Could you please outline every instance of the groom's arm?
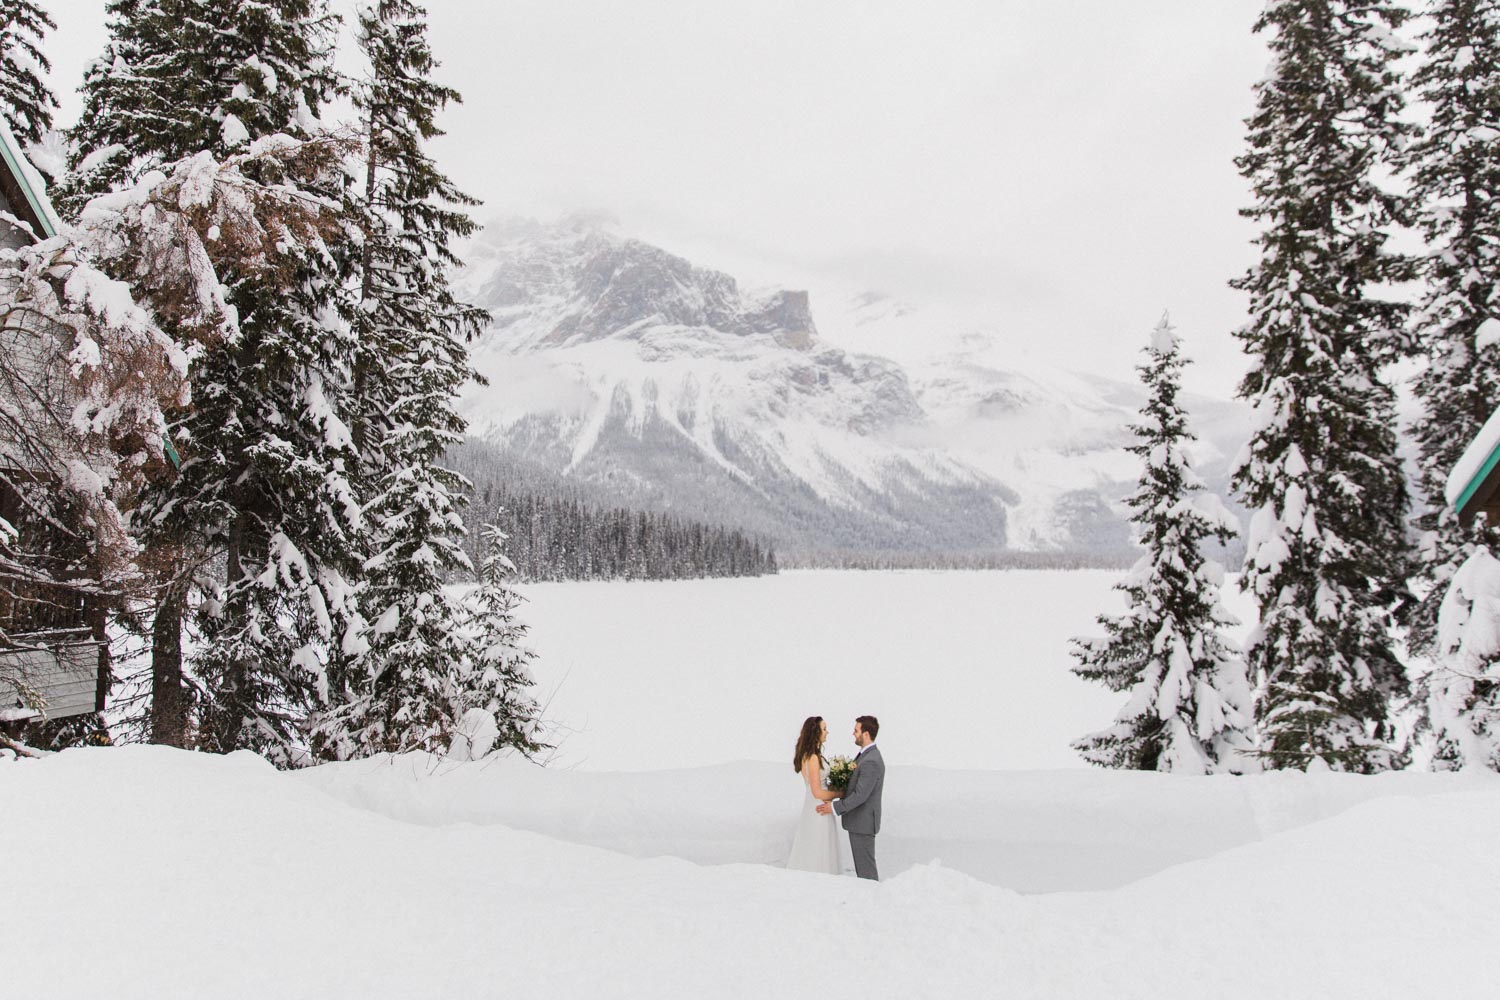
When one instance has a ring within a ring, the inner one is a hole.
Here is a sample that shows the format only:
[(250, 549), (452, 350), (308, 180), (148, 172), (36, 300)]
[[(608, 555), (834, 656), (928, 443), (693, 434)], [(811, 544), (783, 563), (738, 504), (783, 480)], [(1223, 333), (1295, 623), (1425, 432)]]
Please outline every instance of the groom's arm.
[(873, 757), (858, 767), (866, 773), (861, 774), (855, 784), (855, 788), (849, 796), (834, 800), (832, 804), (836, 814), (841, 815), (862, 805), (873, 795), (882, 782), (884, 769), (883, 760), (877, 757)]

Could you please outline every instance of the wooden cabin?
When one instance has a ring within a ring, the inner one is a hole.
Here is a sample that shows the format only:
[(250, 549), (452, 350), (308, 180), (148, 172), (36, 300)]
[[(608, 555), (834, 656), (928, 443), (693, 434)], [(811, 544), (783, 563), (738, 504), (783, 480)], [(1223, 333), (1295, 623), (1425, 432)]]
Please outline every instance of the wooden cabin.
[[(35, 580), (0, 564), (0, 727), (14, 732), (31, 723), (103, 711), (107, 685), (107, 652), (98, 640), (103, 617), (85, 592)], [(51, 474), (13, 440), (0, 440), (0, 517), (15, 530), (11, 551), (24, 554), (25, 565), (48, 569), (47, 563), (66, 564), (79, 543), (41, 518), (26, 496), (45, 489)], [(13, 250), (57, 235), (59, 221), (46, 197), (44, 184), (4, 124), (0, 121), (0, 250)], [(0, 347), (13, 359), (31, 356), (41, 362), (36, 333), (29, 333), (23, 321), (0, 322)], [(0, 382), (0, 394), (16, 391), (9, 383)], [(37, 368), (37, 383), (45, 379), (45, 372)], [(26, 371), (24, 362), (11, 370)]]
[(1495, 412), (1470, 444), (1452, 471), (1446, 485), (1446, 500), (1466, 523), (1479, 513), (1486, 513), (1489, 525), (1500, 525), (1500, 407)]

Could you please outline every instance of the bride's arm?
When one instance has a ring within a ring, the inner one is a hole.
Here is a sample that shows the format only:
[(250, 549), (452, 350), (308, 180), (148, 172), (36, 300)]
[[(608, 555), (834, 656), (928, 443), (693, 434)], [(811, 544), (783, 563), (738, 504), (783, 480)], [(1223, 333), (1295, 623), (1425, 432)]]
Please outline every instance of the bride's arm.
[(820, 801), (829, 801), (838, 797), (837, 794), (821, 787), (819, 762), (819, 758), (810, 754), (803, 762), (802, 773), (813, 796)]

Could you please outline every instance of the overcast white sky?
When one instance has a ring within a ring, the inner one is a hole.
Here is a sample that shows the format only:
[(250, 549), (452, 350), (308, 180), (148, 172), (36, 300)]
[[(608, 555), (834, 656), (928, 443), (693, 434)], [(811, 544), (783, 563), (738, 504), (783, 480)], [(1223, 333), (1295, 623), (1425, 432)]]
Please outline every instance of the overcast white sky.
[[(627, 231), (754, 283), (810, 288), (820, 325), (837, 325), (840, 295), (866, 289), (974, 315), (1030, 353), (1125, 379), (1161, 310), (1170, 307), (1195, 360), (1189, 385), (1221, 396), (1230, 393), (1244, 365), (1230, 331), (1241, 322), (1245, 300), (1224, 284), (1253, 261), (1250, 225), (1235, 214), (1249, 199), (1232, 163), (1267, 55), (1250, 29), (1262, 0), (938, 0), (428, 0), (442, 80), (462, 90), (466, 102), (445, 116), (448, 135), (434, 151), (461, 186), (487, 201), (480, 217), (514, 212), (542, 218), (579, 209), (610, 211)], [(49, 47), (65, 123), (76, 117), (82, 68), (104, 44), (103, 0), (51, 0), (59, 28)]]

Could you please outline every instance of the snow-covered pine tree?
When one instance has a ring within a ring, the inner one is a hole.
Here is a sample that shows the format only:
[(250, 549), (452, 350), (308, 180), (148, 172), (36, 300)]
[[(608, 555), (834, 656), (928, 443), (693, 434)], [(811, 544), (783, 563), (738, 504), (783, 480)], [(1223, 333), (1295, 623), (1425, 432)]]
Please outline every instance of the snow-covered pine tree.
[[(1422, 533), (1418, 575), (1425, 585), (1425, 594), (1407, 616), (1411, 649), (1434, 658), (1433, 668), (1418, 680), (1414, 700), (1424, 717), (1420, 727), (1432, 729), (1434, 767), (1497, 766), (1492, 755), (1470, 761), (1472, 725), (1455, 714), (1454, 703), (1462, 704), (1464, 719), (1478, 711), (1500, 719), (1500, 688), (1474, 681), (1473, 674), (1496, 668), (1466, 658), (1460, 670), (1453, 669), (1436, 641), (1438, 612), (1461, 565), (1481, 549), (1495, 554), (1500, 538), (1482, 516), (1464, 526), (1444, 499), (1445, 479), (1500, 399), (1500, 0), (1439, 0), (1429, 7), (1424, 60), (1412, 79), (1431, 111), (1430, 121), (1402, 159), (1410, 174), (1416, 218), (1429, 247), (1419, 263), (1425, 286), (1414, 325), (1428, 363), (1413, 383), (1423, 411), (1411, 429), (1418, 448), (1419, 488), (1423, 505), (1415, 522)], [(1451, 733), (1445, 728), (1456, 721), (1463, 731)]]
[[(195, 483), (185, 467), (182, 482), (207, 506), (225, 504), (231, 513), (224, 530), (226, 581), (221, 600), (205, 606), (201, 667), (211, 695), (204, 726), (209, 747), (221, 750), (253, 747), (280, 763), (294, 762), (304, 740), (307, 710), (326, 693), (326, 670), (363, 653), (365, 623), (356, 606), (355, 586), (366, 550), (361, 502), (352, 479), (359, 460), (346, 421), (355, 408), (352, 398), (356, 338), (343, 317), (358, 239), (346, 210), (344, 230), (281, 255), (282, 273), (269, 282), (260, 275), (230, 274), (231, 300), (240, 314), (241, 338), (231, 349), (205, 355), (189, 437), (205, 474)], [(210, 48), (220, 59), (202, 68), (207, 79), (219, 82), (212, 113), (200, 121), (227, 150), (312, 138), (320, 130), (316, 115), (336, 91), (331, 61), (335, 22), (320, 0), (282, 0), (278, 3), (244, 3), (219, 13)], [(328, 204), (346, 204), (350, 194), (341, 148), (331, 142), (327, 159), (301, 174), (281, 176), (280, 181)]]
[(548, 749), (540, 734), (540, 709), (530, 691), (536, 683), (529, 667), (535, 656), (524, 644), (528, 628), (516, 619), (516, 610), (523, 601), (509, 583), (515, 568), (504, 552), (506, 536), (492, 525), (480, 532), (486, 553), (481, 563), (478, 585), (466, 595), (464, 629), (470, 638), (465, 658), (453, 667), (452, 717), (458, 719), (478, 708), (493, 718), (499, 730), (495, 745), (514, 748), (529, 754)]
[[(283, 764), (297, 757), (306, 713), (330, 662), (362, 654), (364, 625), (353, 595), (364, 552), (361, 504), (350, 478), (358, 461), (348, 428), (354, 347), (345, 298), (360, 234), (335, 224), (314, 241), (283, 241), (273, 259), (224, 260), (220, 272), (239, 323), (234, 339), (195, 358), (191, 375), (195, 402), (173, 428), (185, 457), (180, 474), (157, 502), (157, 523), (191, 536), (219, 557), (223, 583), (202, 605), (199, 668), (205, 680), (199, 743), (213, 749), (257, 748)], [(75, 195), (80, 201), (89, 186), (126, 184), (161, 161), (207, 151), (221, 158), (243, 151), (261, 154), (292, 146), (324, 152), (287, 162), (266, 155), (246, 165), (253, 181), (279, 184), (285, 192), (328, 207), (347, 204), (349, 177), (342, 164), (349, 146), (325, 135), (316, 116), (337, 90), (330, 59), (336, 23), (322, 0), (118, 0), (111, 6), (112, 46), (85, 82), (85, 115), (76, 131)]]
[[(476, 733), (483, 733), (484, 748), (512, 748), (529, 755), (548, 748), (540, 735), (540, 709), (531, 693), (535, 681), (529, 666), (535, 655), (523, 644), (527, 629), (515, 616), (522, 599), (508, 583), (514, 567), (504, 553), (505, 535), (488, 525), (480, 534), (486, 550), (475, 587), (461, 597), (438, 589), (417, 609), (426, 621), (447, 623), (449, 631), (427, 630), (413, 659), (383, 658), (384, 668), (325, 718), (317, 735), (322, 752), (347, 756), (377, 752), (421, 750), (440, 753), (458, 743), (471, 744)], [(398, 638), (389, 648), (417, 644)], [(374, 631), (381, 632), (386, 626), (378, 622)]]
[(1130, 450), (1144, 461), (1138, 490), (1128, 499), (1145, 553), (1117, 589), (1125, 593), (1128, 608), (1121, 616), (1100, 616), (1106, 637), (1074, 639), (1075, 673), (1130, 695), (1112, 726), (1073, 744), (1089, 762), (1109, 767), (1194, 773), (1237, 772), (1258, 768), (1258, 761), (1245, 753), (1253, 747), (1253, 700), (1244, 657), (1223, 630), (1236, 622), (1219, 601), (1224, 569), (1202, 553), (1205, 539), (1228, 540), (1237, 533), (1234, 519), (1191, 469), (1186, 448), (1194, 438), (1178, 398), (1183, 360), (1177, 335), (1165, 315), (1154, 331), (1139, 371), (1148, 393)]
[(56, 30), (56, 24), (44, 8), (34, 0), (0, 0), (0, 112), (14, 135), (24, 144), (37, 143), (52, 126), (52, 116), (59, 103), (43, 79), (51, 67), (42, 46), (46, 30)]
[(1250, 322), (1237, 333), (1252, 361), (1239, 393), (1256, 407), (1256, 427), (1235, 472), (1235, 487), (1253, 512), (1242, 584), (1257, 597), (1261, 620), (1247, 647), (1249, 662), (1263, 689), (1257, 708), (1261, 752), (1272, 767), (1375, 771), (1395, 764), (1389, 703), (1407, 689), (1404, 671), (1393, 647), (1390, 612), (1405, 588), (1407, 495), (1396, 453), (1394, 394), (1380, 372), (1406, 349), (1400, 305), (1371, 296), (1370, 285), (1402, 274), (1402, 261), (1385, 249), (1387, 227), (1402, 207), (1377, 185), (1374, 174), (1411, 130), (1397, 117), (1403, 103), (1395, 61), (1410, 48), (1391, 33), (1408, 15), (1390, 0), (1271, 0), (1256, 23), (1274, 57), (1267, 76), (1255, 86), (1257, 106), (1249, 125), (1249, 149), (1236, 161), (1257, 199), (1243, 214), (1261, 223), (1259, 264), (1232, 285), (1250, 293)]
[[(259, 153), (243, 153), (218, 163), (207, 151), (148, 174), (133, 189), (93, 199), (76, 227), (88, 234), (91, 257), (127, 281), (132, 291), (191, 358), (226, 350), (240, 340), (239, 314), (228, 301), (221, 277), (232, 269), (244, 280), (278, 276), (292, 247), (318, 247), (337, 221), (329, 207), (280, 179), (326, 168), (330, 153), (323, 139), (279, 143)], [(179, 529), (171, 484), (159, 479), (145, 491), (132, 530), (144, 546), (141, 563), (157, 588), (158, 606), (153, 624), (153, 665), (148, 722), (131, 714), (126, 719), (138, 731), (144, 727), (153, 741), (185, 745), (196, 686), (183, 673), (180, 627), (186, 594), (179, 588), (209, 553), (200, 536)], [(191, 400), (185, 394), (171, 413), (190, 413)], [(266, 173), (278, 179), (268, 184), (253, 179)], [(163, 579), (174, 585), (164, 597)]]
[(66, 216), (77, 217), (90, 197), (129, 186), (149, 170), (210, 147), (192, 121), (204, 109), (191, 106), (199, 82), (192, 79), (171, 80), (170, 74), (177, 47), (187, 41), (187, 29), (177, 20), (189, 11), (162, 0), (106, 0), (105, 13), (109, 32), (104, 52), (86, 66), (82, 88), (83, 105), (78, 123), (67, 131), (70, 161), (53, 194), (54, 204)]
[[(425, 9), (410, 0), (381, 0), (360, 10), (360, 46), (368, 60), (368, 76), (354, 93), (365, 127), (363, 194), (367, 230), (359, 264), (359, 306), (350, 318), (360, 347), (353, 376), (359, 409), (352, 423), (373, 549), (363, 601), (375, 619), (370, 652), (352, 672), (332, 675), (328, 710), (319, 725), (319, 752), (341, 757), (445, 743), (451, 734), (433, 728), (448, 718), (433, 699), (452, 681), (454, 664), (473, 661), (478, 653), (465, 646), (484, 639), (460, 628), (464, 607), (443, 592), (446, 577), (472, 568), (462, 546), (465, 479), (440, 465), (445, 451), (462, 438), (464, 424), (453, 408), (457, 392), (474, 374), (464, 346), (489, 317), (485, 311), (456, 300), (448, 281), (449, 269), (459, 264), (449, 245), (476, 228), (462, 208), (477, 203), (457, 190), (427, 154), (424, 144), (440, 134), (435, 117), (458, 93), (431, 80), (436, 63), (428, 41)], [(511, 724), (498, 718), (502, 733)]]
[(1432, 726), (1440, 738), (1433, 766), (1439, 769), (1484, 768), (1500, 771), (1500, 562), (1487, 547), (1478, 547), (1455, 573), (1439, 610), (1436, 644), (1443, 672), (1441, 682), (1430, 684), (1428, 708)]

